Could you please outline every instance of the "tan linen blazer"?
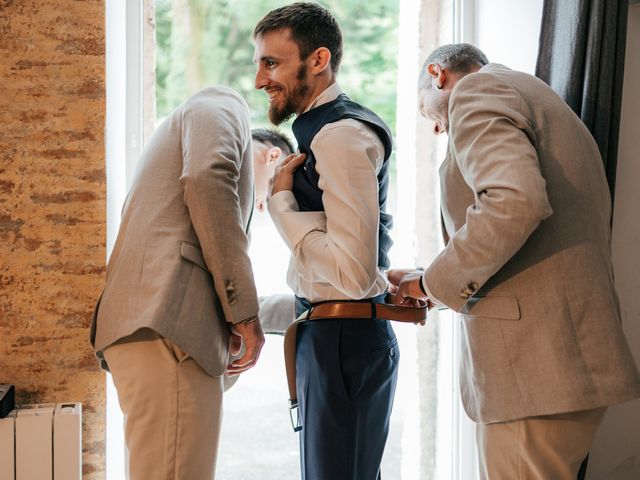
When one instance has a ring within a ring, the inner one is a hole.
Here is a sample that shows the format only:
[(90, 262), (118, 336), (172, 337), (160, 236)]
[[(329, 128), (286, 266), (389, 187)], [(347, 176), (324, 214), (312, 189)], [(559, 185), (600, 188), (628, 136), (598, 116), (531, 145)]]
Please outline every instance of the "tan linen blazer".
[(458, 82), (451, 95), (449, 109), (449, 154), (440, 169), (442, 212), (446, 247), (425, 272), (425, 285), (435, 299), (459, 313), (462, 321), (460, 382), (463, 405), (471, 419), (483, 423), (505, 421), (532, 416), (590, 409), (640, 397), (640, 379), (622, 329), (618, 301), (614, 289), (610, 251), (610, 196), (597, 146), (582, 122), (546, 84), (535, 77), (491, 63)]
[(203, 89), (180, 105), (157, 129), (147, 144), (139, 161), (133, 183), (124, 205), (120, 229), (108, 264), (105, 289), (96, 308), (92, 325), (91, 340), (101, 361), (101, 350), (144, 327), (150, 328), (175, 343), (197, 361), (206, 372), (216, 376), (222, 374), (227, 363), (229, 329), (227, 323), (236, 323), (257, 314), (259, 308), (248, 251), (247, 231), (253, 207), (253, 184), (249, 111), (245, 101), (234, 91), (224, 86)]

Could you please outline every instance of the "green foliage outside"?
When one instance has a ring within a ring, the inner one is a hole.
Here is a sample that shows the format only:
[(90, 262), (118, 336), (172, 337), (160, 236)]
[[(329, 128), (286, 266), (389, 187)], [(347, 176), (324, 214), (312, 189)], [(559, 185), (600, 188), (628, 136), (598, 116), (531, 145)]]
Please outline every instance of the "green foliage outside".
[[(156, 0), (156, 49), (157, 72), (156, 93), (158, 118), (164, 117), (181, 102), (204, 86), (216, 84), (227, 85), (235, 89), (247, 100), (252, 112), (252, 127), (269, 126), (266, 115), (268, 103), (265, 93), (254, 89), (255, 66), (253, 62), (253, 48), (251, 34), (256, 23), (270, 10), (289, 3), (275, 0)], [(318, 2), (335, 14), (343, 32), (344, 46), (343, 60), (338, 77), (340, 85), (350, 97), (375, 111), (395, 130), (396, 100), (398, 0), (330, 0)]]

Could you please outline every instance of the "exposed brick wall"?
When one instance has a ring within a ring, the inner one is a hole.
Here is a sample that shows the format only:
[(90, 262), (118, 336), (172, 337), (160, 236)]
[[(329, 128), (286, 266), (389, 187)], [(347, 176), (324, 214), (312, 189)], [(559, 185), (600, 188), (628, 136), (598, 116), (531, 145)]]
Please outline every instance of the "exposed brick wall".
[(84, 409), (84, 479), (104, 479), (104, 376), (98, 368), (88, 343), (88, 329), (93, 305), (102, 285), (105, 267), (106, 209), (106, 189), (104, 156), (105, 64), (104, 0), (0, 0), (0, 381), (17, 385), (19, 403), (82, 401)]

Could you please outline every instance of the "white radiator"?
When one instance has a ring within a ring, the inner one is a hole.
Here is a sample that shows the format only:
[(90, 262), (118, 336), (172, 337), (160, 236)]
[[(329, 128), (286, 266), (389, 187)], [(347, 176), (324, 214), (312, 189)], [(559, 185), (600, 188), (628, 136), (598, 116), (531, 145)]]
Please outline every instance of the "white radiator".
[(0, 420), (0, 480), (81, 480), (82, 476), (82, 415), (80, 403), (25, 405), (17, 407), (5, 418)]

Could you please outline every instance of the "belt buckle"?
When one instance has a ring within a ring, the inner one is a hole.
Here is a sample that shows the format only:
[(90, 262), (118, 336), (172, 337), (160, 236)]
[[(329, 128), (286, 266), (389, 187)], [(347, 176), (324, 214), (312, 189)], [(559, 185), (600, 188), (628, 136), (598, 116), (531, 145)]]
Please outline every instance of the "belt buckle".
[[(298, 401), (296, 400), (289, 400), (289, 413), (292, 426), (294, 432), (298, 432), (302, 430), (301, 417), (300, 417)], [(295, 414), (295, 420), (293, 419)]]

